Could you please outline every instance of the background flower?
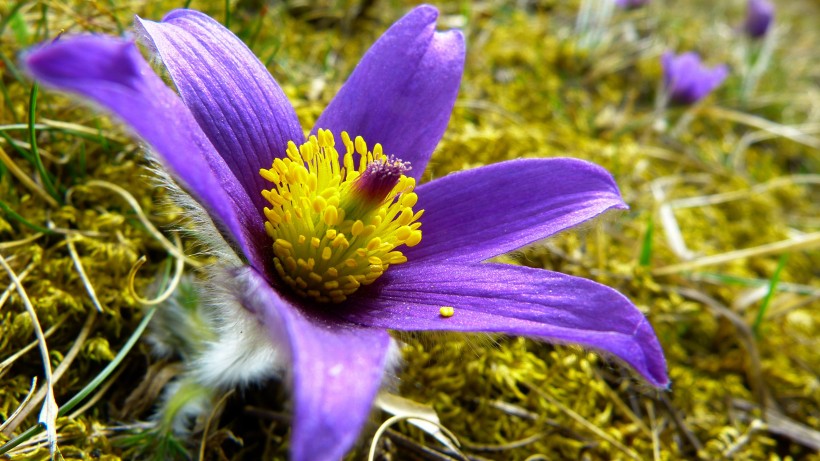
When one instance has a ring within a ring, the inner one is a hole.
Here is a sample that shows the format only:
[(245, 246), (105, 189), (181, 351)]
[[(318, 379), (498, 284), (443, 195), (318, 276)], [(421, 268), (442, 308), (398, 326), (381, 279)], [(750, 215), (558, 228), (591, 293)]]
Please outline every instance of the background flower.
[(713, 68), (708, 68), (702, 63), (699, 54), (692, 52), (687, 52), (677, 56), (672, 51), (666, 51), (661, 58), (663, 69), (664, 86), (669, 98), (673, 103), (682, 104), (692, 104), (704, 98), (724, 81), (728, 75), (728, 66), (720, 65)]
[(773, 21), (775, 12), (774, 5), (768, 0), (749, 0), (747, 3), (747, 9), (746, 18), (744, 24), (744, 30), (749, 37), (756, 38), (760, 38), (766, 35)]
[(620, 8), (631, 9), (643, 7), (649, 3), (649, 0), (615, 0), (616, 5), (620, 7)]

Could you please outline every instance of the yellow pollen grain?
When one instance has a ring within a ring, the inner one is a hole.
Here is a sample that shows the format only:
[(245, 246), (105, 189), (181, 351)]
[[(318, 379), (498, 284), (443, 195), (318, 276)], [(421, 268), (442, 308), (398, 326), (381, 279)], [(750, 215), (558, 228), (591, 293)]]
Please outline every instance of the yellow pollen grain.
[(407, 259), (401, 251), (402, 246), (412, 247), (420, 243), (422, 235), (419, 219), (423, 210), (413, 210), (419, 199), (414, 191), (415, 179), (402, 175), (388, 194), (374, 204), (371, 196), (364, 200), (362, 192), (353, 185), (367, 170), (371, 163), (388, 161), (381, 144), (373, 144), (371, 152), (362, 136), (352, 138), (346, 133), (341, 133), (340, 152), (336, 150), (334, 135), (329, 131), (320, 129), (303, 144), (288, 143), (285, 157), (274, 159), (270, 168), (260, 170), (260, 176), (271, 184), (270, 190), (261, 191), (268, 207), (264, 207), (265, 231), (273, 241), (274, 267), (283, 282), (291, 286), (296, 293), (319, 302), (343, 302), (361, 286), (372, 283), (392, 265), (405, 263)]
[(439, 313), (441, 317), (448, 318), (452, 317), (454, 314), (454, 307), (450, 306), (441, 306), (439, 310)]

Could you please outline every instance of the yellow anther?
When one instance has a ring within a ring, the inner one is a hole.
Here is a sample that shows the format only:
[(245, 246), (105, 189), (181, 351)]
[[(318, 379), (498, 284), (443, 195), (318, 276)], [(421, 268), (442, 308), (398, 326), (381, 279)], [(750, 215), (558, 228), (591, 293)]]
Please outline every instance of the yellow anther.
[(274, 183), (279, 182), (279, 176), (275, 171), (262, 169), (259, 171), (263, 178), (269, 181)]
[(408, 247), (413, 247), (420, 243), (422, 236), (420, 231), (413, 231), (412, 233), (405, 243)]
[(355, 139), (355, 152), (361, 155), (367, 155), (367, 146), (364, 140), (361, 136), (357, 136)]
[(296, 260), (296, 259), (291, 256), (287, 256), (284, 261), (285, 261), (285, 267), (287, 270), (287, 272), (295, 272), (298, 267)]
[(356, 220), (351, 228), (351, 234), (355, 237), (362, 233), (364, 226), (363, 222), (360, 220)]
[(411, 236), (412, 232), (411, 228), (408, 226), (402, 226), (396, 230), (396, 235), (399, 240), (404, 241), (405, 241)]
[(376, 229), (376, 226), (372, 225), (368, 225), (363, 227), (360, 237), (367, 237), (373, 233)]
[(333, 206), (329, 206), (325, 209), (324, 216), (324, 223), (329, 226), (335, 225), (337, 223), (338, 215), (337, 209)]
[[(324, 247), (322, 251), (322, 256), (321, 254), (322, 259), (326, 261), (330, 259), (332, 255), (332, 251), (330, 247)], [(330, 269), (334, 269), (332, 268), (331, 268), (327, 270), (329, 271)]]
[(313, 207), (314, 211), (318, 213), (319, 212), (323, 210), (327, 205), (327, 202), (325, 198), (321, 196), (318, 196), (313, 199)]
[(331, 244), (334, 248), (342, 246), (349, 246), (349, 244), (347, 240), (344, 235), (345, 234), (338, 234), (334, 239)]
[(404, 208), (399, 216), (396, 220), (397, 223), (402, 226), (409, 224), (413, 218), (413, 214), (412, 210), (408, 208)]
[(325, 282), (324, 287), (328, 290), (333, 290), (338, 289), (339, 285), (339, 283), (336, 279), (331, 281)]
[(401, 202), (402, 206), (409, 207), (413, 207), (417, 202), (418, 198), (417, 194), (413, 193), (403, 194)]
[(268, 208), (264, 208), (264, 213), (269, 222), (273, 225), (277, 225), (281, 223), (282, 221), (282, 216), (275, 212), (275, 211)]
[(367, 245), (367, 250), (372, 252), (379, 248), (381, 245), (381, 239), (378, 237), (374, 237)]

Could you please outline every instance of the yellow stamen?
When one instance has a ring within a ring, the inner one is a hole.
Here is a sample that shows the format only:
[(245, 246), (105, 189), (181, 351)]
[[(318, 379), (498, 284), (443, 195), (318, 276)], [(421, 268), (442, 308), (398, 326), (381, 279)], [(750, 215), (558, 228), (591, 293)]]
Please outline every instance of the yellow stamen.
[(261, 193), (271, 206), (264, 208), (266, 233), (273, 239), (274, 265), (280, 277), (300, 295), (310, 297), (319, 302), (341, 302), (363, 285), (371, 284), (392, 265), (405, 263), (408, 259), (396, 248), (402, 245), (413, 247), (421, 241), (420, 218), (423, 210), (416, 212), (412, 209), (419, 199), (414, 192), (415, 180), (402, 174), (408, 167), (399, 161), (385, 156), (380, 145), (376, 144), (371, 152), (361, 136), (352, 140), (346, 132), (341, 133), (346, 153), (340, 158), (331, 132), (322, 129), (301, 146), (288, 142), (286, 158), (276, 159), (270, 169), (260, 169), (260, 175), (274, 185)]

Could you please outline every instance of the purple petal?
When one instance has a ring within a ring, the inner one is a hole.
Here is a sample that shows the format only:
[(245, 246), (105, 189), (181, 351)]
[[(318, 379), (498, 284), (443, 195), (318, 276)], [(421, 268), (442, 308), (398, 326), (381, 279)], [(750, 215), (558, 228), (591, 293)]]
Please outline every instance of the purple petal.
[(622, 209), (627, 208), (620, 196), (617, 186), (609, 173), (597, 165), (576, 159), (559, 158), (555, 159), (530, 159), (514, 160), (456, 173), (439, 178), (416, 188), (419, 199), (415, 209), (425, 209), (422, 219), (422, 242), (415, 247), (401, 249), (411, 262), (426, 260), (476, 262), (510, 251), (575, 226), (613, 208)]
[(678, 104), (692, 104), (702, 99), (721, 84), (728, 75), (728, 67), (723, 65), (710, 69), (703, 65), (698, 54), (689, 52), (676, 56), (671, 52), (665, 52), (661, 58), (664, 76), (664, 85), (671, 101)]
[(747, 13), (744, 28), (745, 32), (752, 38), (760, 38), (766, 35), (773, 21), (775, 12), (774, 4), (767, 0), (749, 0), (747, 3)]
[(444, 133), (452, 111), (463, 71), (465, 51), (463, 36), (460, 31), (435, 32), (435, 23), (438, 13), (432, 6), (419, 6), (397, 22), (370, 48), (340, 91), (317, 121), (312, 132), (319, 128), (330, 129), (338, 138), (341, 131), (346, 131), (353, 137), (361, 135), (369, 145), (381, 143), (386, 154), (393, 155), (412, 165), (411, 175), (418, 179), (422, 174), (433, 151)]
[[(564, 344), (578, 344), (611, 353), (628, 363), (651, 384), (660, 387), (668, 386), (665, 359), (656, 335), (644, 316), (629, 300), (615, 290), (592, 281), (545, 270), (498, 264), (443, 265), (426, 263), (421, 265), (405, 265), (392, 267), (373, 285), (356, 293), (358, 307), (339, 313), (347, 320), (369, 326), (399, 330), (435, 330), (477, 332), (497, 332), (531, 337)], [(439, 310), (442, 306), (452, 306), (455, 314), (449, 318), (441, 316)]]
[(226, 227), (230, 236), (254, 264), (262, 264), (263, 257), (253, 235), (247, 231), (251, 224), (261, 220), (246, 193), (177, 95), (163, 83), (144, 60), (133, 42), (109, 37), (97, 36), (80, 36), (72, 38), (65, 38), (30, 52), (24, 56), (23, 61), (31, 74), (48, 86), (82, 95), (103, 106), (121, 119), (140, 137), (151, 146), (152, 150), (162, 161), (195, 195), (218, 222)]
[(371, 410), (372, 404), (382, 379), (390, 337), (384, 330), (365, 328), (342, 321), (333, 320), (303, 311), (281, 297), (268, 285), (264, 277), (251, 270), (246, 272), (249, 289), (243, 294), (243, 305), (261, 318), (270, 331), (274, 341), (286, 339), (290, 349), (294, 407), (293, 427), (290, 444), (292, 461), (335, 461), (340, 459), (354, 443)]
[(230, 31), (208, 16), (194, 10), (174, 10), (159, 23), (137, 18), (136, 25), (150, 46), (156, 50), (177, 87), (181, 97), (228, 166), (241, 183), (256, 207), (259, 218), (256, 226), (264, 233), (262, 211), (266, 203), (260, 192), (271, 185), (259, 175), (260, 168), (270, 168), (274, 158), (284, 156), (288, 141), (303, 142), (304, 136), (293, 108), (276, 82), (263, 65), (243, 42)]

